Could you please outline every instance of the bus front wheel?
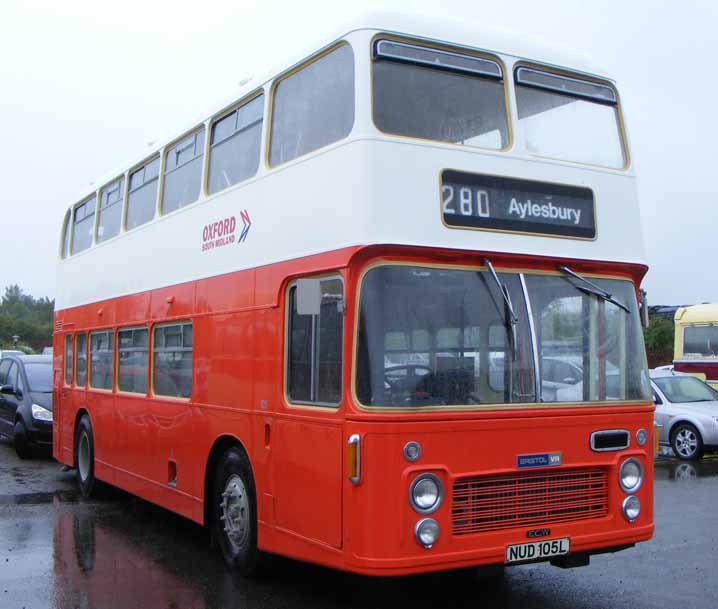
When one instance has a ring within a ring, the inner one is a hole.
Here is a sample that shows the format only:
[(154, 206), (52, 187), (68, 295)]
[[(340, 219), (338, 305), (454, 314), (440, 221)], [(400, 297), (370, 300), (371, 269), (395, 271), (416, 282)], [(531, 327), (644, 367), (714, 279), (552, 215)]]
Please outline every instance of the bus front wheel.
[(76, 476), (78, 484), (81, 494), (84, 498), (88, 498), (92, 496), (96, 486), (96, 480), (94, 474), (94, 439), (91, 424), (88, 415), (83, 415), (78, 424), (75, 436), (75, 454)]
[(219, 462), (215, 480), (212, 500), (213, 504), (213, 533), (228, 567), (246, 576), (252, 575), (256, 568), (258, 555), (257, 540), (256, 496), (254, 482), (249, 461), (246, 455), (241, 449), (234, 447), (226, 451)]

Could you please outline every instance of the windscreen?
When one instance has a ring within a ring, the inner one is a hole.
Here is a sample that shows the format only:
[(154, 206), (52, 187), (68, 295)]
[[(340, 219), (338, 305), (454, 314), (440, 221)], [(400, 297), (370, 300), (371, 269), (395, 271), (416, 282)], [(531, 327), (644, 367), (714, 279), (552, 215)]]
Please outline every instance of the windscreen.
[(541, 402), (572, 402), (649, 399), (650, 391), (646, 369), (645, 353), (634, 287), (628, 281), (616, 280), (591, 279), (594, 284), (610, 293), (614, 299), (627, 307), (628, 312), (616, 305), (593, 294), (581, 291), (582, 282), (563, 276), (526, 275), (527, 290), (532, 309), (540, 367)]
[(506, 287), (513, 305), (519, 312), (515, 339), (507, 318), (506, 306), (499, 287), (486, 272), (439, 269), (414, 266), (382, 266), (369, 271), (363, 279), (359, 324), (356, 392), (362, 404), (376, 406), (433, 406), (506, 403), (534, 401), (534, 376), (526, 313), (518, 275), (499, 276)]
[(52, 367), (50, 363), (25, 363), (25, 371), (27, 378), (30, 392), (47, 393), (52, 392)]
[(684, 403), (714, 401), (718, 401), (718, 393), (702, 381), (694, 377), (688, 376), (676, 376), (672, 377), (661, 377), (652, 379), (670, 401), (674, 403)]
[(624, 303), (629, 311), (579, 289), (564, 276), (498, 273), (496, 281), (488, 271), (397, 265), (385, 265), (368, 270), (361, 283), (356, 366), (356, 395), (362, 405), (384, 407), (443, 406), (545, 402), (597, 402), (613, 400), (649, 400), (651, 396), (634, 287), (629, 281), (594, 280)]

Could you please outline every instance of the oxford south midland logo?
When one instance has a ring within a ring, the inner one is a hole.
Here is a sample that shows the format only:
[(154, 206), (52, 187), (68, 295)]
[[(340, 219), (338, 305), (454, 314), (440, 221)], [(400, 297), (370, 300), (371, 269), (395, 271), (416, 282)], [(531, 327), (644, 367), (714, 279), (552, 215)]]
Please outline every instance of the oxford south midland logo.
[(246, 209), (240, 212), (239, 217), (233, 216), (219, 220), (204, 226), (202, 236), (202, 252), (219, 248), (236, 243), (242, 244), (246, 239), (252, 224), (248, 211)]

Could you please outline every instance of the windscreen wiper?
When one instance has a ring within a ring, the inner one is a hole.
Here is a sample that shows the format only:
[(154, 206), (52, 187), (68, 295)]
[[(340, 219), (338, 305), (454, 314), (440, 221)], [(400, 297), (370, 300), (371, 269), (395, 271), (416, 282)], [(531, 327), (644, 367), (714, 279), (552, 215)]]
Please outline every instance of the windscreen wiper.
[(510, 339), (511, 345), (512, 361), (516, 361), (517, 349), (517, 335), (516, 326), (518, 322), (518, 318), (515, 313), (507, 287), (500, 280), (492, 264), (488, 259), (484, 259), (484, 263), (494, 281), (498, 287), (502, 295), (504, 302), (504, 322), (507, 328), (510, 332)]
[(576, 273), (564, 266), (559, 266), (558, 270), (569, 276), (579, 280), (586, 285), (577, 285), (574, 283), (569, 281), (575, 288), (587, 294), (594, 295), (604, 300), (609, 302), (622, 309), (626, 312), (630, 314), (630, 309), (624, 304), (613, 298), (612, 294), (580, 275)]

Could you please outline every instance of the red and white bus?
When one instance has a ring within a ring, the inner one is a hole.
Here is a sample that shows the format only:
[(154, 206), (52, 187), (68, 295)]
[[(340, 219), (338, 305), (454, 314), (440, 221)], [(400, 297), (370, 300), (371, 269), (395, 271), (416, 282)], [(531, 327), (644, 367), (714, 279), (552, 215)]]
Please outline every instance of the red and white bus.
[(652, 536), (652, 406), (636, 294), (645, 271), (635, 182), (616, 85), (600, 70), (561, 52), (465, 23), (380, 14), (353, 25), (284, 70), (246, 84), (238, 98), (115, 173), (68, 208), (62, 228), (54, 336), (55, 458), (75, 468), (82, 493), (91, 494), (96, 479), (119, 487), (211, 528), (228, 565), (250, 572), (259, 552), (275, 553), (367, 575), (398, 575), (471, 566), (549, 560), (563, 567), (587, 564), (590, 555), (627, 548)]

